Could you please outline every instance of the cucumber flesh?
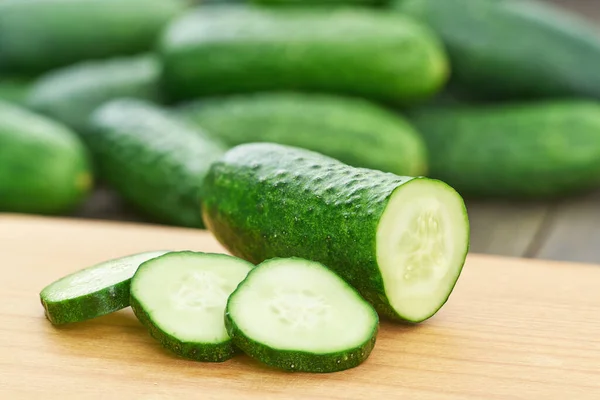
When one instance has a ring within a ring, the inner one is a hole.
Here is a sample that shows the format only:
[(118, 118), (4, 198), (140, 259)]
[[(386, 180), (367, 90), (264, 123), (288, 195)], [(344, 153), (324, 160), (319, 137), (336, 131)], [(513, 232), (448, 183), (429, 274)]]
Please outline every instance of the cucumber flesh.
[(411, 182), (398, 188), (393, 192), (380, 220), (377, 230), (377, 258), (387, 298), (390, 304), (398, 314), (410, 321), (421, 321), (433, 315), (445, 304), (459, 277), (469, 245), (469, 228), (465, 222), (464, 205), (460, 196), (456, 195), (455, 191), (439, 181), (415, 179)]
[(150, 335), (164, 347), (181, 357), (197, 361), (214, 362), (226, 361), (235, 355), (237, 351), (226, 330), (223, 317), (228, 297), (254, 266), (246, 261), (228, 255), (184, 251), (171, 253), (142, 264), (131, 281), (131, 306), (138, 319), (149, 331)]
[(318, 372), (334, 372), (356, 367), (368, 358), (374, 346), (378, 329), (378, 316), (374, 308), (361, 297), (356, 290), (329, 269), (319, 263), (297, 258), (276, 258), (264, 262), (254, 269), (229, 298), (225, 318), (228, 331), (235, 344), (247, 354), (265, 364), (289, 371)]
[(132, 255), (107, 261), (73, 273), (62, 278), (45, 287), (40, 293), (40, 297), (46, 316), (50, 322), (56, 325), (84, 321), (114, 312), (129, 306), (130, 289), (130, 280), (141, 263), (166, 253), (166, 251), (151, 251)]

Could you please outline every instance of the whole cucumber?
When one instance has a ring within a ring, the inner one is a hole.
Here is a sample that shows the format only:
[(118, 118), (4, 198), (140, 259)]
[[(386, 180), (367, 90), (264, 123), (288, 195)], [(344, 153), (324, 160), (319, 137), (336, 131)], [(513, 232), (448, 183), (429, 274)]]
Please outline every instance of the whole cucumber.
[(160, 32), (169, 21), (185, 9), (185, 1), (179, 0), (2, 0), (0, 4), (0, 70), (18, 73), (37, 73), (64, 66), (86, 59), (94, 59), (127, 54), (135, 54), (151, 49)]
[(249, 95), (238, 95), (199, 100), (181, 107), (177, 114), (230, 146), (253, 142), (270, 142), (305, 148), (330, 156), (353, 166), (370, 168), (410, 176), (424, 175), (427, 171), (427, 156), (424, 142), (419, 134), (404, 117), (368, 101), (361, 99), (322, 94), (289, 93), (265, 93)]
[(451, 60), (453, 83), (482, 98), (499, 99), (532, 98), (539, 97), (588, 96), (600, 99), (600, 75), (597, 70), (600, 63), (600, 33), (596, 27), (580, 18), (545, 2), (532, 0), (395, 0), (394, 7), (401, 13), (416, 18), (436, 31), (444, 42)]
[(299, 257), (320, 262), (333, 270), (359, 291), (382, 315), (393, 319), (420, 322), (434, 315), (447, 300), (461, 272), (469, 246), (469, 225), (464, 201), (452, 188), (442, 182), (426, 178), (403, 177), (374, 170), (351, 167), (336, 160), (308, 150), (268, 143), (255, 143), (237, 146), (226, 153), (222, 159), (213, 163), (202, 187), (202, 206), (205, 223), (219, 241), (233, 254), (256, 264), (273, 257)]
[(427, 144), (430, 157), (430, 176), (446, 181), (463, 194), (475, 197), (547, 198), (551, 196), (561, 196), (591, 189), (600, 186), (600, 105), (593, 101), (573, 100), (555, 100), (536, 103), (505, 103), (498, 105), (443, 107), (427, 108), (412, 111), (409, 115), (411, 120), (418, 128)]
[(202, 228), (203, 224), (199, 206), (199, 189), (212, 161), (220, 157), (224, 151), (224, 147), (213, 139), (207, 137), (202, 131), (193, 128), (173, 118), (160, 107), (139, 99), (117, 99), (104, 104), (91, 115), (89, 125), (90, 129), (85, 132), (86, 143), (92, 151), (97, 165), (99, 176), (139, 209), (161, 222), (169, 224)]
[(57, 214), (69, 212), (79, 205), (89, 192), (93, 184), (91, 165), (87, 151), (76, 134), (63, 125), (8, 102), (0, 101), (0, 212), (34, 213), (39, 214)]
[(37, 79), (33, 84), (29, 92), (26, 103), (30, 108), (42, 113), (62, 122), (79, 132), (84, 131), (87, 127), (89, 117), (93, 111), (104, 103), (117, 98), (135, 98), (155, 102), (160, 102), (161, 98), (158, 81), (160, 72), (160, 65), (155, 56), (148, 54), (128, 57), (119, 57), (102, 60), (86, 61), (48, 72)]
[(360, 8), (335, 8), (331, 9), (214, 5), (202, 7), (183, 16), (172, 24), (162, 37), (160, 48), (164, 64), (163, 82), (169, 94), (176, 100), (201, 96), (273, 90), (315, 91), (357, 95), (399, 104), (414, 103), (430, 97), (443, 86), (448, 75), (448, 63), (441, 43), (428, 28), (399, 14)]

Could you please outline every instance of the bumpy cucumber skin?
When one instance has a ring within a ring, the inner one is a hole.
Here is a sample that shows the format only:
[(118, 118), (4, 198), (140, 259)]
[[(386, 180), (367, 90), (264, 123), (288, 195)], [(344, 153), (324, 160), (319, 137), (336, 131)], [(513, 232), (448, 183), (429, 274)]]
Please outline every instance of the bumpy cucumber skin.
[(72, 211), (88, 194), (93, 184), (92, 168), (87, 150), (76, 134), (63, 125), (10, 103), (0, 101), (0, 211), (25, 213), (56, 214)]
[(115, 312), (129, 306), (129, 296), (130, 280), (127, 280), (105, 289), (93, 293), (81, 298), (65, 300), (58, 302), (50, 302), (41, 297), (41, 302), (45, 310), (45, 314), (48, 320), (54, 325), (59, 325), (85, 321)]
[(158, 82), (160, 71), (160, 66), (157, 59), (152, 54), (132, 57), (123, 57), (97, 61), (87, 61), (49, 72), (41, 76), (32, 85), (26, 103), (28, 107), (63, 123), (78, 131), (84, 131), (87, 127), (89, 115), (98, 107), (110, 100), (124, 97), (141, 99), (153, 102), (161, 102), (161, 97)]
[(593, 189), (600, 184), (600, 106), (592, 101), (566, 100), (533, 103), (505, 103), (501, 105), (444, 107), (416, 109), (411, 112), (410, 118), (422, 134), (427, 144), (430, 155), (430, 176), (447, 182), (463, 194), (473, 197), (534, 198), (558, 197)]
[(195, 101), (178, 109), (178, 116), (202, 128), (231, 147), (252, 142), (270, 142), (299, 147), (319, 152), (356, 167), (370, 168), (407, 176), (425, 175), (427, 171), (427, 155), (424, 142), (416, 130), (401, 116), (365, 100), (332, 95), (291, 93), (290, 92), (229, 96)]
[(557, 97), (572, 96), (591, 96), (600, 99), (600, 77), (597, 72), (600, 61), (600, 35), (595, 27), (583, 20), (553, 6), (547, 2), (531, 0), (395, 0), (394, 6), (400, 12), (424, 22), (437, 32), (444, 42), (450, 57), (452, 66), (452, 81), (482, 98), (525, 98), (545, 96)]
[(206, 177), (202, 190), (204, 220), (208, 228), (230, 253), (256, 264), (274, 257), (300, 257), (319, 262), (331, 268), (355, 288), (381, 315), (394, 320), (408, 320), (396, 312), (387, 299), (376, 256), (376, 234), (379, 221), (392, 193), (397, 188), (419, 178), (403, 177), (374, 170), (354, 168), (333, 159), (311, 151), (275, 144), (255, 143), (238, 146), (228, 151), (222, 159), (214, 163)]
[(212, 161), (220, 157), (225, 150), (223, 146), (207, 136), (200, 130), (192, 128), (172, 117), (159, 107), (138, 99), (119, 99), (108, 102), (95, 111), (90, 118), (89, 128), (84, 137), (94, 157), (99, 176), (112, 186), (125, 198), (144, 212), (161, 222), (189, 227), (204, 227), (198, 203), (198, 192), (204, 177)]
[(86, 59), (96, 59), (119, 55), (134, 54), (150, 50), (163, 27), (174, 17), (184, 10), (185, 2), (177, 0), (6, 0), (0, 2), (0, 71), (20, 73), (37, 73), (64, 66)]
[(279, 90), (325, 92), (356, 95), (397, 104), (412, 104), (430, 97), (443, 86), (449, 76), (449, 67), (443, 47), (434, 34), (428, 28), (399, 14), (362, 8), (352, 9), (347, 7), (328, 9), (246, 6), (212, 5), (190, 12), (169, 26), (158, 46), (164, 64), (163, 83), (169, 95), (176, 100), (212, 95)]
[[(135, 315), (140, 322), (148, 331), (151, 337), (159, 342), (162, 347), (185, 359), (203, 362), (223, 362), (228, 360), (240, 353), (240, 349), (235, 346), (232, 340), (228, 340), (222, 343), (215, 344), (211, 343), (196, 343), (184, 342), (161, 330), (158, 326), (153, 323), (150, 315), (132, 293), (130, 299), (131, 307)], [(199, 252), (183, 251), (179, 252), (174, 252), (158, 257), (163, 260), (170, 257), (174, 256), (178, 257), (187, 254), (199, 254)], [(143, 266), (148, 263), (142, 263), (137, 271), (143, 271)], [(226, 255), (220, 254), (216, 256), (230, 257)]]

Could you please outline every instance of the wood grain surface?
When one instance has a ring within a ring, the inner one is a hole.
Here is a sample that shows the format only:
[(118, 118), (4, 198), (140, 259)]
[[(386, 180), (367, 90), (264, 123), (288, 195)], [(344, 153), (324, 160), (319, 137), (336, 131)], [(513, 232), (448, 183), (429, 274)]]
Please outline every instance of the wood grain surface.
[(160, 249), (216, 251), (223, 250), (208, 233), (195, 230), (126, 223), (0, 215), (0, 266), (3, 278), (0, 293), (0, 399), (272, 399), (421, 399), (430, 400), (485, 399), (600, 399), (600, 268), (595, 266), (471, 255), (451, 299), (435, 317), (417, 327), (383, 323), (375, 349), (366, 363), (352, 370), (331, 374), (283, 373), (264, 367), (244, 356), (219, 364), (207, 364), (181, 360), (168, 353), (149, 337), (129, 309), (87, 322), (59, 328), (53, 327), (44, 317), (38, 294), (44, 286), (65, 274), (107, 259), (141, 251)]

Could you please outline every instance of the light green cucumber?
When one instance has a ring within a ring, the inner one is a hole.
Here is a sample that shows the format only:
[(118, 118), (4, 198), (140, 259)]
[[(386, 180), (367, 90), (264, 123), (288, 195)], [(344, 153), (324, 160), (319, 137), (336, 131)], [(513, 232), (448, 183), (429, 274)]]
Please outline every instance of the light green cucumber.
[(174, 21), (164, 33), (158, 46), (164, 64), (163, 79), (165, 90), (174, 100), (189, 99), (203, 96), (281, 90), (323, 92), (360, 96), (402, 105), (423, 101), (439, 91), (448, 78), (449, 68), (445, 52), (436, 35), (425, 26), (398, 13), (357, 7), (328, 8), (209, 5), (190, 12)]
[(254, 266), (243, 260), (222, 254), (216, 254), (192, 252), (173, 252), (142, 264), (131, 281), (131, 306), (136, 316), (154, 338), (165, 348), (182, 357), (196, 361), (221, 362), (228, 360), (238, 352), (226, 330), (224, 320), (225, 309), (228, 297)]
[(91, 165), (87, 151), (84, 145), (74, 132), (57, 122), (11, 103), (0, 100), (0, 212), (34, 213), (39, 214), (59, 214), (73, 211), (89, 193), (93, 185), (93, 177)]
[(73, 273), (62, 278), (45, 287), (40, 293), (40, 297), (46, 316), (51, 323), (57, 325), (84, 321), (105, 315), (119, 310), (129, 306), (130, 296), (130, 280), (139, 266), (143, 262), (166, 253), (165, 251), (151, 251), (132, 255), (104, 262)]
[(267, 260), (252, 271), (229, 297), (225, 317), (227, 330), (234, 343), (248, 355), (267, 365), (289, 371), (325, 373), (350, 369), (363, 363), (369, 356), (375, 344), (379, 320), (376, 311), (349, 285), (332, 271), (321, 264), (297, 258)]
[(427, 155), (424, 143), (417, 131), (401, 116), (366, 100), (333, 95), (292, 93), (288, 92), (230, 96), (195, 101), (178, 109), (178, 115), (206, 130), (206, 132), (230, 146), (253, 142), (270, 142), (305, 148), (330, 156), (353, 166), (370, 168), (410, 176), (424, 175), (427, 171)]
[(425, 178), (404, 177), (374, 170), (351, 167), (336, 160), (308, 150), (268, 143), (239, 145), (228, 151), (222, 159), (213, 163), (204, 182), (202, 191), (204, 220), (207, 226), (230, 253), (256, 264), (274, 257), (299, 257), (319, 262), (332, 269), (349, 283), (384, 316), (397, 320), (420, 322), (434, 315), (447, 301), (460, 275), (469, 246), (469, 223), (463, 199), (453, 188), (441, 181)]

